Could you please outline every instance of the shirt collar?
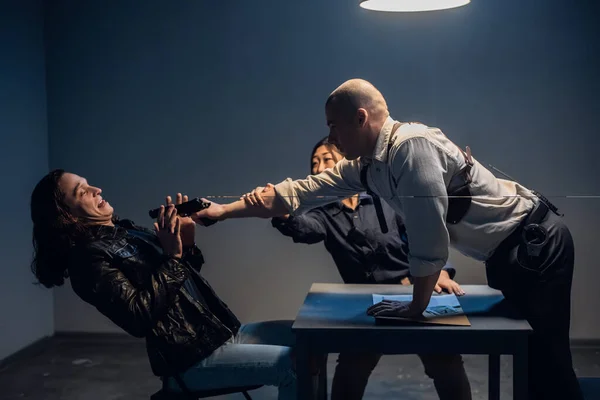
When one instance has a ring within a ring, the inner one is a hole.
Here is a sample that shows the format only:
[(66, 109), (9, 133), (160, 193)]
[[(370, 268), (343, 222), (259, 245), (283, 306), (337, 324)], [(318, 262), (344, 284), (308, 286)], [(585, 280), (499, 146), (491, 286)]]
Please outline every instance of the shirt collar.
[(372, 203), (373, 201), (372, 197), (368, 194), (366, 192), (362, 192), (360, 193), (359, 194), (359, 203), (361, 204)]
[(384, 124), (381, 129), (377, 139), (373, 154), (371, 158), (379, 161), (385, 163), (387, 162), (388, 154), (388, 150), (391, 132), (396, 121), (392, 118), (388, 116)]
[[(359, 201), (358, 205), (370, 204), (373, 203), (373, 198), (365, 192), (360, 192), (359, 195)], [(340, 211), (348, 209), (342, 202), (343, 201), (339, 201), (335, 203), (331, 203), (330, 207), (331, 206), (337, 209)]]

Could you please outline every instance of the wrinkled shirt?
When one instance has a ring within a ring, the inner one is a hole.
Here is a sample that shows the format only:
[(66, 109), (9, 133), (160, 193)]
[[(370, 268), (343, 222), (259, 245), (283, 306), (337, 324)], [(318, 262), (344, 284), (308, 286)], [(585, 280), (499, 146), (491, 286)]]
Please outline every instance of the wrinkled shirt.
[(447, 188), (451, 180), (465, 166), (465, 159), (460, 149), (444, 135), (441, 130), (418, 123), (403, 124), (391, 135), (392, 128), (396, 121), (388, 117), (381, 130), (372, 156), (349, 160), (343, 159), (333, 168), (294, 182), (289, 178), (275, 186), (276, 194), (285, 204), (291, 215), (300, 215), (313, 208), (325, 205), (364, 190), (360, 177), (361, 168), (370, 163), (366, 181), (370, 189), (397, 212), (404, 222), (410, 247), (408, 256), (411, 275), (417, 277), (428, 276), (440, 271), (447, 262), (450, 244), (463, 254), (481, 261), (488, 259), (499, 244), (513, 232), (532, 209), (537, 199), (530, 190), (516, 182), (497, 178), (473, 157), (471, 192), (473, 198), (469, 210), (459, 223), (450, 225), (445, 222), (448, 206)]

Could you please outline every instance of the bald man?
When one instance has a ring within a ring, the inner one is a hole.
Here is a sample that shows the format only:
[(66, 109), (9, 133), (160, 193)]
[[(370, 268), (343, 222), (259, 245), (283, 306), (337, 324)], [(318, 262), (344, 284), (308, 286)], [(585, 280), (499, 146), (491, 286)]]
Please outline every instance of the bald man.
[(570, 233), (554, 206), (541, 196), (516, 182), (497, 178), (471, 155), (470, 149), (463, 150), (447, 138), (441, 130), (416, 123), (399, 123), (390, 117), (384, 97), (372, 84), (359, 78), (344, 83), (330, 94), (325, 107), (331, 141), (337, 144), (346, 155), (334, 168), (301, 180), (288, 179), (270, 188), (257, 188), (264, 200), (260, 207), (250, 205), (244, 200), (224, 205), (214, 204), (194, 217), (196, 221), (203, 217), (221, 220), (226, 218), (259, 217), (267, 218), (287, 214), (296, 215), (364, 190), (388, 203), (404, 219), (408, 241), (410, 272), (414, 278), (413, 299), (410, 304), (390, 303), (377, 304), (368, 310), (369, 315), (416, 316), (422, 314), (428, 304), (440, 272), (447, 262), (450, 244), (463, 254), (485, 263), (489, 286), (502, 290), (505, 297), (530, 323), (534, 331), (529, 346), (529, 385), (530, 399), (560, 398), (574, 400), (583, 399), (573, 368), (569, 340), (571, 287), (574, 264), (574, 244)]

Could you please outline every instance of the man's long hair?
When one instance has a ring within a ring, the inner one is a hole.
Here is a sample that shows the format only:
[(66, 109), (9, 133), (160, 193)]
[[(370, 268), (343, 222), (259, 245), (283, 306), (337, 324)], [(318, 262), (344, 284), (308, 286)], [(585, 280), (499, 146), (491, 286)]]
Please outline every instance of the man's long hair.
[(52, 171), (42, 178), (36, 186), (31, 195), (31, 218), (33, 222), (33, 241), (34, 254), (31, 269), (39, 282), (46, 287), (61, 286), (68, 277), (68, 263), (69, 253), (77, 240), (89, 237), (90, 233), (86, 226), (76, 221), (64, 201), (64, 194), (60, 188), (59, 183), (65, 171), (60, 168)]

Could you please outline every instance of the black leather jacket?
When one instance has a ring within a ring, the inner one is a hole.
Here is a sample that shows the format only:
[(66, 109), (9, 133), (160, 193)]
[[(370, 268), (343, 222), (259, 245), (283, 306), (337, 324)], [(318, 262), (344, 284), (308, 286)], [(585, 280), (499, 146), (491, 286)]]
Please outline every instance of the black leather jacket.
[[(237, 333), (241, 323), (216, 294), (199, 272), (204, 260), (200, 250), (196, 247), (187, 251), (180, 261), (162, 255), (154, 246), (160, 246), (158, 240), (153, 244), (141, 238), (128, 234), (126, 229), (133, 229), (155, 235), (150, 231), (134, 225), (130, 220), (121, 220), (114, 227), (104, 226), (95, 228), (92, 239), (74, 247), (68, 269), (73, 290), (81, 299), (94, 306), (103, 314), (131, 335), (146, 339), (147, 350), (153, 373), (158, 376), (166, 376), (176, 372), (182, 372), (206, 357)], [(207, 303), (208, 308), (193, 298), (182, 284), (191, 277)]]

